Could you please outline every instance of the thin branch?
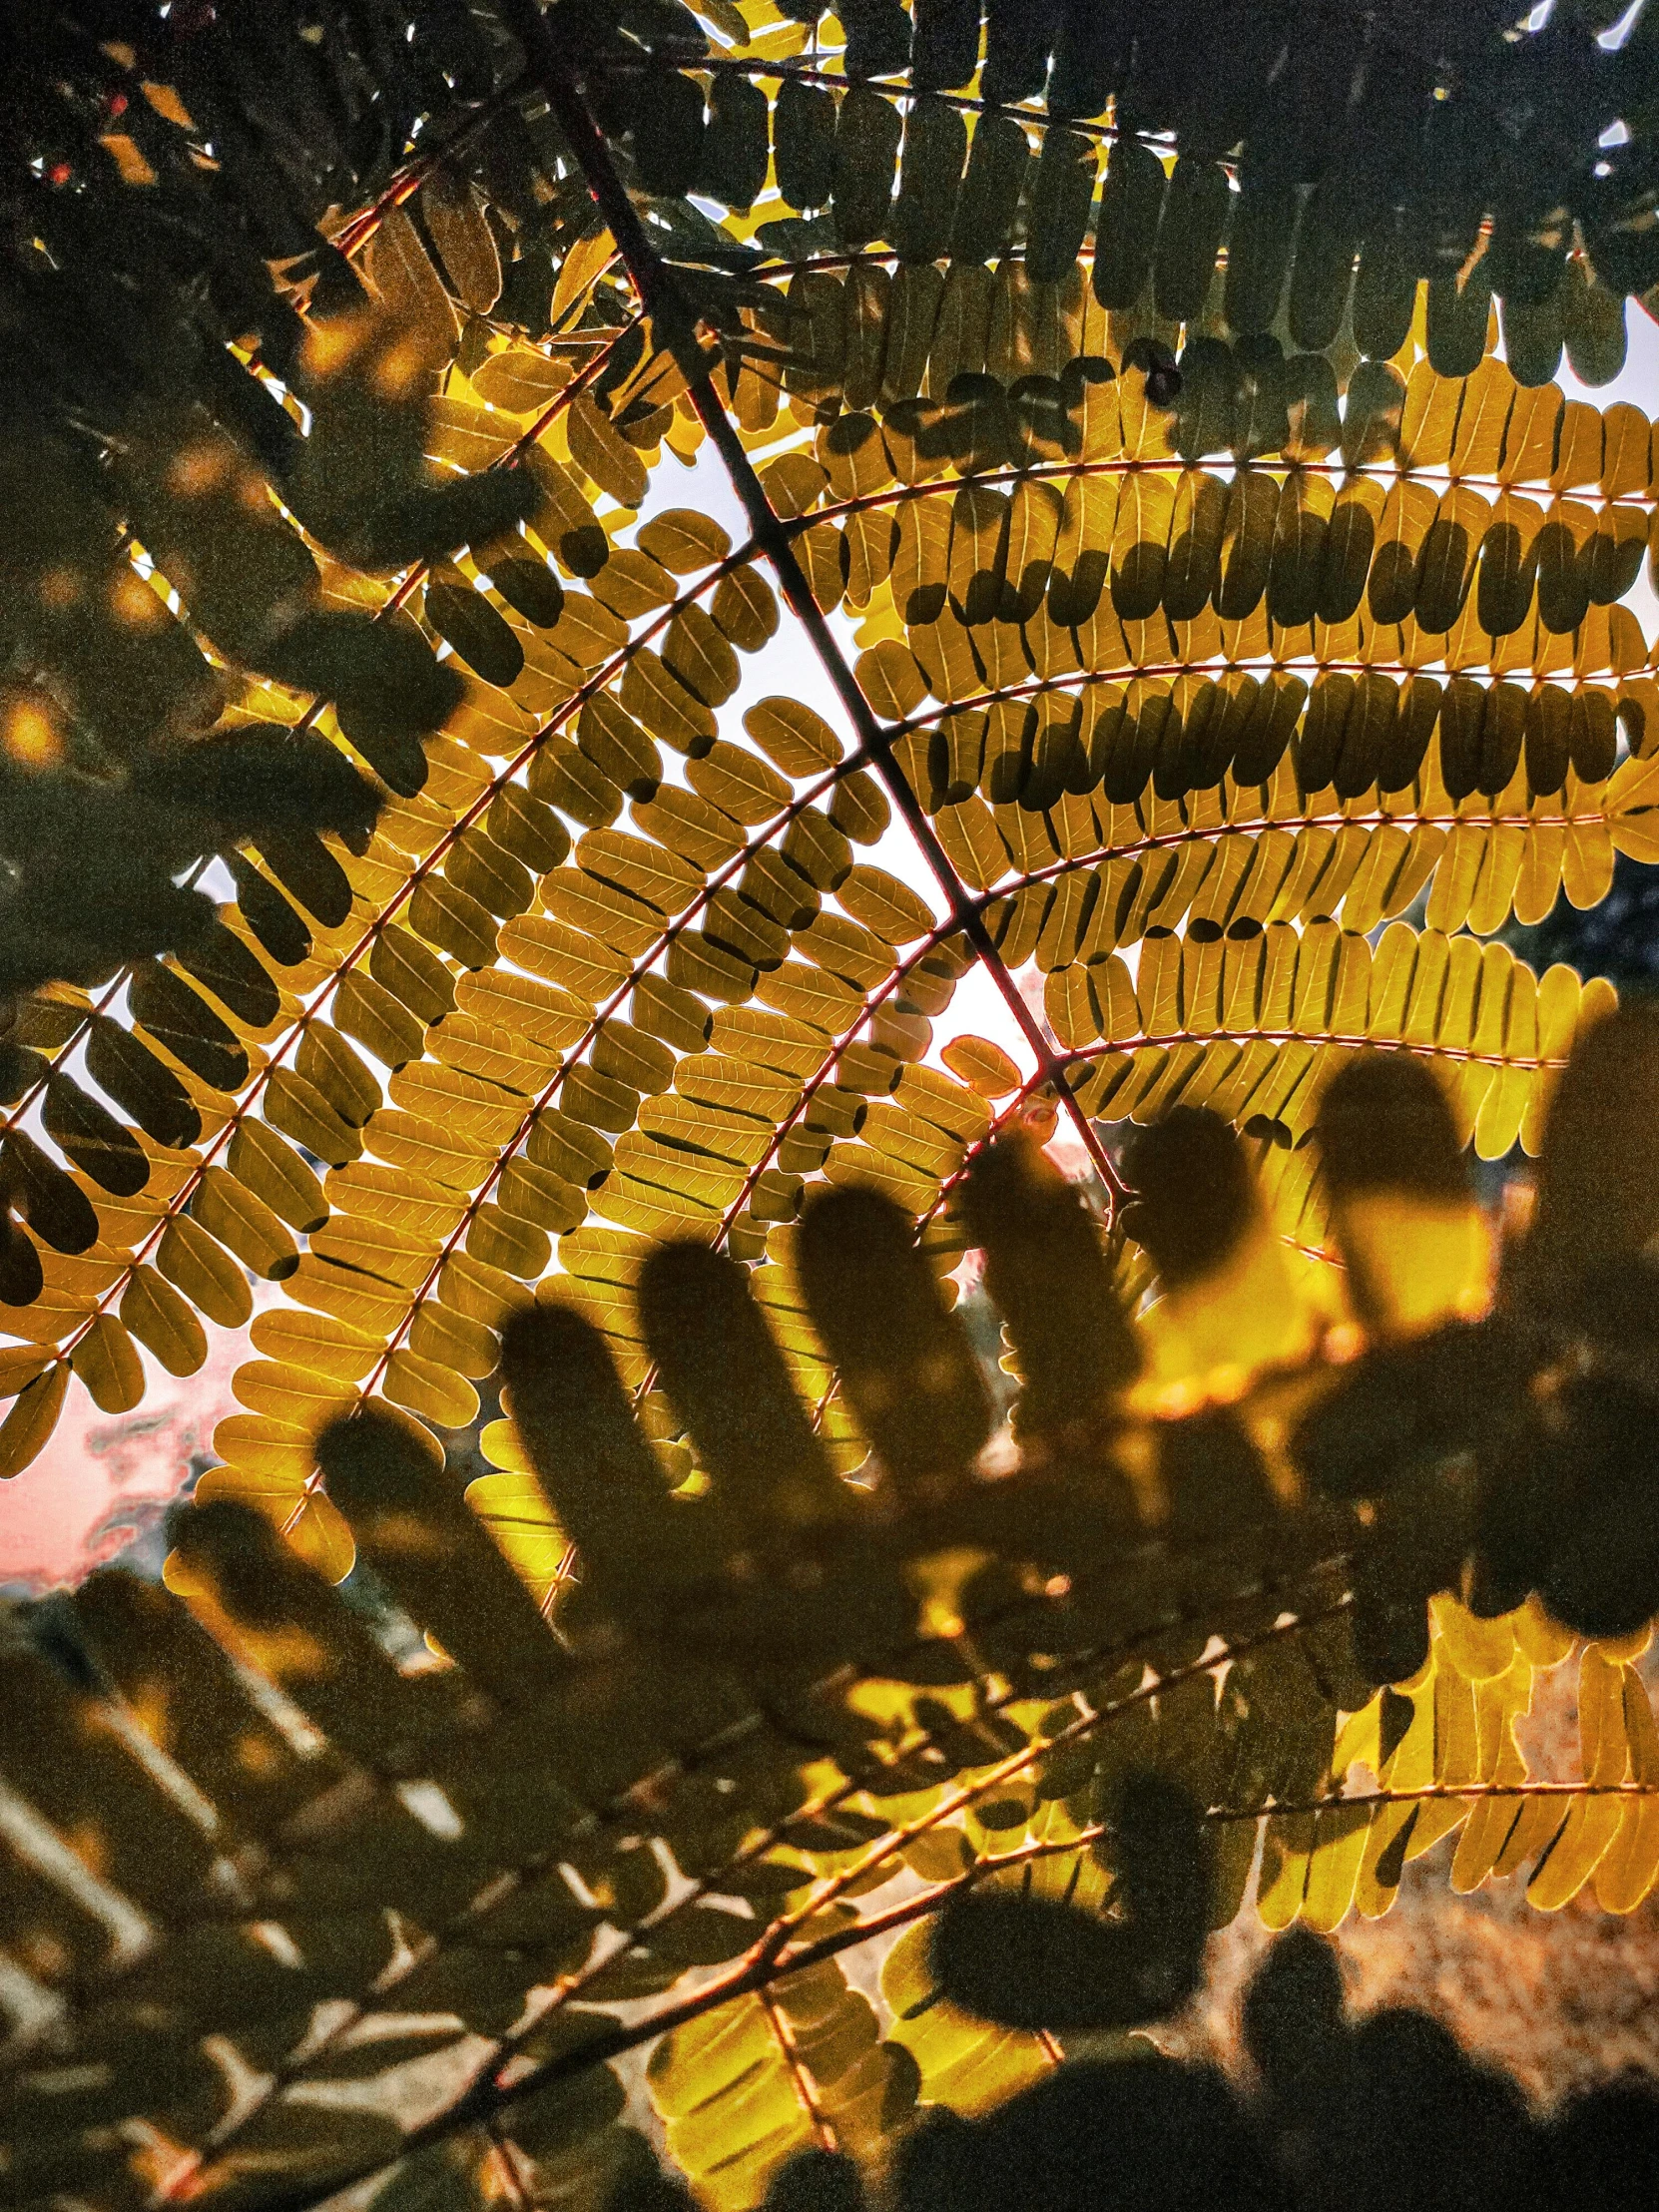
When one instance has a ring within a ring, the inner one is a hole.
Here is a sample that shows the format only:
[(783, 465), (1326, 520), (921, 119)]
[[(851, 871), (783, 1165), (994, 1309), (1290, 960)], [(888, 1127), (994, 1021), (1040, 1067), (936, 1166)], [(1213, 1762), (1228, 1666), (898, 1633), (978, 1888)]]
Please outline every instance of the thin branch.
[[(1653, 489), (1607, 494), (1599, 484), (1578, 485), (1557, 493), (1548, 477), (1507, 477), (1488, 472), (1459, 472), (1452, 461), (1417, 466), (1408, 456), (1398, 456), (1392, 465), (1370, 460), (1350, 465), (1342, 457), (1294, 459), (1276, 451), (1243, 459), (1221, 450), (1190, 458), (1178, 453), (1084, 457), (1004, 466), (955, 477), (945, 474), (909, 482), (898, 480), (877, 490), (820, 504), (790, 522), (793, 535), (810, 524), (926, 499), (952, 501), (962, 488), (1014, 488), (1027, 481), (1067, 482), (1092, 478), (1166, 474), (1181, 477), (1210, 473), (1221, 484), (1221, 470), (1230, 469), (1287, 486), (1303, 478), (1318, 478), (1343, 486), (1367, 479), (1390, 488), (1403, 482), (1477, 489), (1498, 496), (1524, 489), (1566, 499), (1600, 512), (1652, 513), (1659, 499)], [(1548, 521), (1547, 509), (1540, 517), (1540, 527)]]
[(508, 0), (505, 9), (539, 77), (542, 91), (575, 152), (661, 341), (675, 356), (694, 405), (748, 515), (753, 536), (773, 564), (786, 599), (804, 628), (868, 758), (877, 770), (958, 922), (986, 966), (1035, 1058), (1049, 1072), (1110, 1192), (1118, 1189), (1116, 1174), (1086, 1115), (1076, 1108), (1045, 1035), (999, 956), (918, 800), (890, 755), (892, 732), (881, 729), (812, 591), (788, 533), (768, 499), (744, 445), (713, 387), (711, 373), (718, 360), (699, 341), (696, 319), (674, 276), (651, 243), (535, 0)]
[(1522, 1782), (1436, 1783), (1413, 1788), (1384, 1788), (1349, 1795), (1334, 1795), (1302, 1803), (1275, 1803), (1255, 1809), (1212, 1809), (1205, 1817), (1216, 1822), (1235, 1823), (1270, 1817), (1288, 1817), (1379, 1806), (1443, 1801), (1526, 1800), (1534, 1798), (1590, 1798), (1611, 1797), (1639, 1801), (1659, 1795), (1659, 1779), (1600, 1784), (1584, 1781), (1527, 1780)]
[(1164, 1048), (1182, 1044), (1219, 1044), (1264, 1041), (1276, 1044), (1305, 1043), (1317, 1047), (1344, 1047), (1405, 1054), (1455, 1063), (1517, 1069), (1528, 1072), (1558, 1070), (1566, 1065), (1566, 1055), (1543, 1057), (1479, 1051), (1475, 1049), (1343, 1032), (1220, 1026), (1213, 1030), (1141, 1031), (1123, 1039), (1100, 1040), (1071, 1050), (1066, 1056), (1069, 1062), (1080, 1063), (1118, 1052), (1129, 1054), (1146, 1047)]
[(522, 97), (528, 88), (521, 71), (496, 89), (445, 139), (430, 145), (423, 142), (384, 190), (333, 234), (330, 242), (349, 259), (361, 252), (389, 212), (410, 200), (431, 174), (470, 145), (503, 109)]
[(815, 2084), (797, 2049), (792, 2029), (770, 1989), (762, 1989), (759, 1995), (771, 2032), (790, 2073), (793, 2087), (821, 2148), (833, 2152), (840, 2148), (835, 2131), (820, 2105)]
[[(1116, 667), (1096, 669), (1075, 668), (995, 687), (921, 709), (893, 728), (895, 737), (932, 726), (957, 714), (978, 711), (1008, 700), (1033, 699), (1053, 692), (1081, 691), (1094, 684), (1194, 676), (1213, 680), (1240, 673), (1269, 676), (1306, 670), (1317, 676), (1340, 673), (1408, 677), (1434, 674), (1433, 670), (1391, 659), (1320, 658), (1316, 655), (1271, 652), (1237, 657), (1220, 655), (1204, 661), (1126, 662)], [(1581, 677), (1568, 670), (1530, 676), (1531, 682), (1574, 692), (1606, 690), (1609, 684), (1627, 680), (1607, 673)], [(1481, 672), (1443, 670), (1445, 680)], [(973, 626), (961, 626), (971, 641)], [(1493, 675), (1491, 682), (1505, 682), (1506, 676)], [(1555, 794), (1538, 794), (1538, 799), (1551, 799)]]

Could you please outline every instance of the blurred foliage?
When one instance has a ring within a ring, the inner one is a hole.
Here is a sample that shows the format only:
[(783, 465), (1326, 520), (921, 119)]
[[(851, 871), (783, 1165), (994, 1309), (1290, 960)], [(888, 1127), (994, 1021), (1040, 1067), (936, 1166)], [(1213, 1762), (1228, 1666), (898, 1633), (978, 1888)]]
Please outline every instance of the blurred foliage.
[[(1068, 2048), (1169, 2015), (1199, 1982), (1205, 1937), (1254, 1897), (1271, 1928), (1386, 1913), (1408, 1862), (1452, 1834), (1457, 1890), (1526, 1868), (1533, 1903), (1632, 1912), (1659, 1877), (1659, 1732), (1637, 1667), (1659, 1599), (1659, 1526), (1651, 1506), (1653, 1193), (1644, 1170), (1613, 1177), (1659, 1087), (1659, 1020), (1636, 1006), (1589, 1030), (1552, 1101), (1534, 1225), (1499, 1282), (1435, 1078), (1402, 1055), (1362, 1056), (1328, 1089), (1318, 1128), (1337, 1235), (1376, 1342), (1358, 1361), (1339, 1339), (1197, 1405), (1154, 1380), (1170, 1339), (1124, 1312), (1090, 1216), (1027, 1137), (1007, 1137), (972, 1163), (963, 1204), (1020, 1375), (1015, 1471), (977, 1472), (990, 1404), (962, 1327), (899, 1207), (864, 1188), (821, 1193), (802, 1224), (797, 1272), (806, 1315), (876, 1452), (869, 1489), (836, 1480), (742, 1265), (695, 1242), (655, 1250), (628, 1305), (702, 1471), (674, 1494), (595, 1322), (557, 1299), (509, 1320), (503, 1383), (527, 1472), (458, 1488), (427, 1428), (389, 1405), (330, 1422), (313, 1450), (374, 1602), (346, 1601), (233, 1484), (205, 1480), (175, 1518), (165, 1586), (114, 1569), (9, 1620), (7, 1951), (39, 2008), (11, 2044), (9, 2170), (21, 2204), (74, 2194), (121, 2205), (171, 2175), (216, 2203), (304, 2206), (357, 2181), (479, 2204), (511, 2186), (587, 2205), (681, 2200), (630, 2127), (613, 2061), (649, 2044), (646, 2084), (675, 2166), (717, 2207), (859, 2187), (856, 2163), (897, 2152), (902, 2201), (956, 2202), (938, 2160), (1054, 2158), (1049, 2116), (1082, 2098), (1071, 2128), (1142, 2126), (1143, 2173), (1272, 2158), (1216, 2078), (1120, 2068), (1047, 2077)], [(1181, 1109), (1139, 1139), (1135, 1223), (1190, 1330), (1238, 1316), (1261, 1200), (1223, 1122)], [(1375, 2022), (1320, 2042), (1318, 2079), (1268, 2081), (1286, 2145), (1301, 2095), (1333, 2097), (1368, 2152), (1373, 2096), (1463, 2095), (1475, 2076), (1440, 2042), (1388, 2055)], [(1536, 1678), (1579, 1650), (1579, 1780), (1531, 1778), (1513, 1733)], [(843, 1975), (842, 1951), (889, 1938), (879, 2012)], [(1498, 2098), (1492, 2157), (1542, 2156), (1522, 2114)], [(435, 2110), (399, 2105), (399, 2069), (443, 2056)], [(1307, 2032), (1263, 1995), (1247, 2021), (1254, 2047)], [(536, 1588), (571, 1538), (581, 1547), (551, 1627)]]

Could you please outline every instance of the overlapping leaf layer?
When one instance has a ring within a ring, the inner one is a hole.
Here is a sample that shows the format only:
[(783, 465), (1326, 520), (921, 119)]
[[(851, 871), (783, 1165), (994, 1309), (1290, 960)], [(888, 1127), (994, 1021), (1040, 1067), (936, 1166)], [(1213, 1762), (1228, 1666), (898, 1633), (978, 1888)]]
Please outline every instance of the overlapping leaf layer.
[[(475, 2075), (489, 2093), (381, 2189), (594, 2202), (639, 2154), (608, 2059), (657, 2035), (648, 2086), (674, 2158), (716, 2204), (745, 2207), (804, 2142), (871, 2146), (920, 2096), (978, 2111), (1056, 2059), (1056, 2047), (929, 2004), (917, 1936), (887, 1953), (884, 2022), (834, 1963), (842, 1947), (920, 1920), (965, 1872), (1104, 1904), (1100, 1794), (1136, 1759), (1181, 1775), (1224, 1834), (1217, 1924), (1238, 1910), (1266, 1810), (1260, 1910), (1276, 1926), (1386, 1910), (1405, 1864), (1458, 1825), (1457, 1887), (1532, 1864), (1535, 1901), (1633, 1909), (1659, 1872), (1652, 1717), (1629, 1637), (1581, 1657), (1582, 1789), (1531, 1789), (1512, 1724), (1573, 1643), (1533, 1605), (1490, 1622), (1437, 1598), (1427, 1665), (1375, 1700), (1344, 1659), (1342, 1562), (1309, 1561), (1262, 1602), (1145, 1615), (1051, 1699), (989, 1666), (763, 1717), (688, 1670), (669, 1728), (622, 1698), (578, 1805), (543, 1760), (550, 1617), (573, 1563), (509, 1411), (485, 1425), (470, 1506), (500, 1544), (466, 1554), (437, 1616), (398, 1592), (460, 1670), (396, 1667), (325, 1584), (398, 1555), (331, 1499), (313, 1447), (327, 1418), (378, 1397), (434, 1432), (469, 1428), (523, 1308), (575, 1305), (601, 1329), (668, 1480), (705, 1481), (649, 1355), (633, 1289), (654, 1241), (689, 1236), (740, 1258), (835, 1471), (867, 1452), (797, 1278), (798, 1221), (811, 1185), (872, 1186), (899, 1203), (941, 1280), (961, 1259), (960, 1172), (997, 1128), (1057, 1117), (1109, 1168), (1104, 1129), (1203, 1104), (1244, 1132), (1278, 1237), (1310, 1254), (1311, 1313), (1341, 1308), (1311, 1133), (1328, 1079), (1368, 1042), (1429, 1061), (1481, 1159), (1536, 1152), (1554, 1075), (1608, 990), (1516, 959), (1498, 932), (1606, 894), (1616, 853), (1659, 858), (1659, 684), (1634, 592), (1652, 531), (1659, 450), (1640, 410), (1564, 396), (1560, 360), (1594, 386), (1623, 365), (1625, 293), (1648, 285), (1642, 46), (1517, 47), (1571, 156), (1542, 216), (1512, 166), (1478, 167), (1488, 120), (1371, 32), (1351, 101), (1398, 93), (1345, 167), (1329, 160), (1330, 66), (1277, 71), (1243, 30), (1207, 112), (1176, 34), (1088, 48), (1076, 8), (1034, 62), (1026, 12), (877, 3), (809, 26), (760, 3), (593, 11), (557, 8), (652, 260), (600, 227), (587, 170), (501, 22), (440, 137), (317, 256), (303, 353), (233, 357), (305, 456), (276, 463), (205, 409), (150, 410), (137, 448), (53, 522), (103, 614), (49, 652), (156, 686), (212, 681), (173, 732), (256, 723), (321, 733), (382, 795), (371, 837), (290, 830), (233, 847), (234, 898), (192, 948), (19, 1000), (20, 1089), (5, 1137), (5, 1473), (40, 1453), (76, 1373), (108, 1412), (141, 1400), (140, 1346), (185, 1377), (270, 1283), (199, 1499), (254, 1506), (279, 1534), (239, 1589), (175, 1560), (169, 1575), (241, 1667), (164, 1593), (100, 1577), (75, 1602), (79, 1687), (31, 1645), (8, 1659), (17, 1746), (4, 1942), (37, 2031), (72, 2015), (73, 2039), (20, 2076), (13, 2190), (115, 2208), (161, 2192), (294, 2205), (384, 2164)], [(699, 510), (712, 460), (693, 360), (646, 303), (665, 267), (719, 351), (712, 381), (874, 721), (832, 723), (793, 696), (807, 644), (770, 557)], [(140, 197), (225, 119), (209, 71), (147, 93), (115, 161)], [(1398, 165), (1419, 113), (1446, 108), (1474, 183), (1430, 205)], [(952, 998), (979, 967), (1024, 1017), (1018, 1057), (954, 1030)], [(1154, 1372), (1190, 1393), (1225, 1353), (1171, 1297)], [(411, 2069), (396, 2110), (361, 2082), (441, 2051), (432, 2093)], [(685, 1992), (762, 1944), (760, 1968), (723, 2002)], [(1579, 155), (1611, 104), (1627, 128), (1599, 176)], [(446, 519), (384, 497), (422, 461)], [(88, 724), (122, 694), (87, 681), (52, 696)], [(1317, 1804), (1362, 1759), (1376, 1798)], [(361, 161), (307, 176), (310, 197), (370, 177)], [(1148, 1264), (1113, 1231), (1120, 1284), (1139, 1290)]]

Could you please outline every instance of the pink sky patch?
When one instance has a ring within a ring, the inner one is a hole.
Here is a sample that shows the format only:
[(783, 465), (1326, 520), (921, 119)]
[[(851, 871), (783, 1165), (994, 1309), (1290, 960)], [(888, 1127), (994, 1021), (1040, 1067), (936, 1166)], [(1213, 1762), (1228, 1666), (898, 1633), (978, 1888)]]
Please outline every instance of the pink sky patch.
[(231, 1376), (250, 1354), (248, 1333), (209, 1328), (210, 1359), (198, 1374), (182, 1381), (169, 1375), (144, 1353), (147, 1387), (141, 1406), (123, 1416), (101, 1413), (79, 1379), (72, 1380), (58, 1428), (43, 1454), (11, 1481), (0, 1485), (0, 1585), (30, 1596), (75, 1583), (136, 1544), (148, 1555), (160, 1545), (159, 1527), (168, 1505), (211, 1454), (212, 1434), (221, 1416), (238, 1409), (231, 1390)]

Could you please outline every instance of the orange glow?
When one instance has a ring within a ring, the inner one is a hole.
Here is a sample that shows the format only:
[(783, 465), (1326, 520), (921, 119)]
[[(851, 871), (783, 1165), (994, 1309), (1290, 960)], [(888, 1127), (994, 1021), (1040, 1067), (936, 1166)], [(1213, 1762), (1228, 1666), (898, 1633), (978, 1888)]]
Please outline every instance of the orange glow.
[(67, 565), (59, 565), (43, 572), (37, 587), (39, 598), (44, 607), (57, 611), (73, 606), (80, 599), (83, 588), (83, 579), (77, 570)]
[(342, 370), (361, 348), (368, 335), (369, 325), (367, 316), (358, 315), (308, 323), (302, 350), (303, 367), (313, 377), (326, 378)]
[(167, 621), (169, 612), (154, 590), (134, 571), (128, 570), (113, 581), (110, 593), (110, 607), (117, 619), (131, 628), (143, 630), (155, 629)]
[(1356, 1193), (1335, 1209), (1333, 1227), (1349, 1273), (1350, 1291), (1356, 1313), (1372, 1330), (1394, 1338), (1417, 1334), (1454, 1315), (1466, 1320), (1478, 1318), (1490, 1305), (1496, 1254), (1487, 1216), (1470, 1202), (1430, 1201), (1398, 1190)]
[(115, 162), (123, 182), (131, 187), (145, 187), (157, 183), (157, 174), (142, 153), (134, 139), (126, 133), (109, 133), (101, 136), (99, 143)]
[(1204, 1392), (1195, 1381), (1181, 1380), (1170, 1383), (1157, 1391), (1154, 1401), (1155, 1417), (1166, 1420), (1179, 1420), (1196, 1411), (1204, 1400)]
[(142, 93), (155, 112), (181, 129), (194, 130), (194, 120), (173, 87), (146, 81), (141, 86)]
[(0, 728), (0, 742), (11, 759), (27, 767), (43, 768), (53, 765), (61, 758), (64, 750), (62, 733), (56, 720), (45, 703), (35, 696), (15, 701), (6, 712)]
[(1505, 1244), (1518, 1242), (1529, 1230), (1535, 1209), (1536, 1191), (1533, 1182), (1527, 1177), (1512, 1177), (1503, 1184), (1500, 1211), (1500, 1235)]
[(426, 367), (426, 356), (418, 335), (411, 332), (390, 345), (375, 366), (372, 379), (377, 392), (389, 401), (406, 396)]
[(171, 471), (171, 487), (178, 495), (190, 497), (201, 496), (215, 489), (223, 480), (231, 463), (227, 448), (214, 442), (205, 441), (185, 449), (177, 458)]

